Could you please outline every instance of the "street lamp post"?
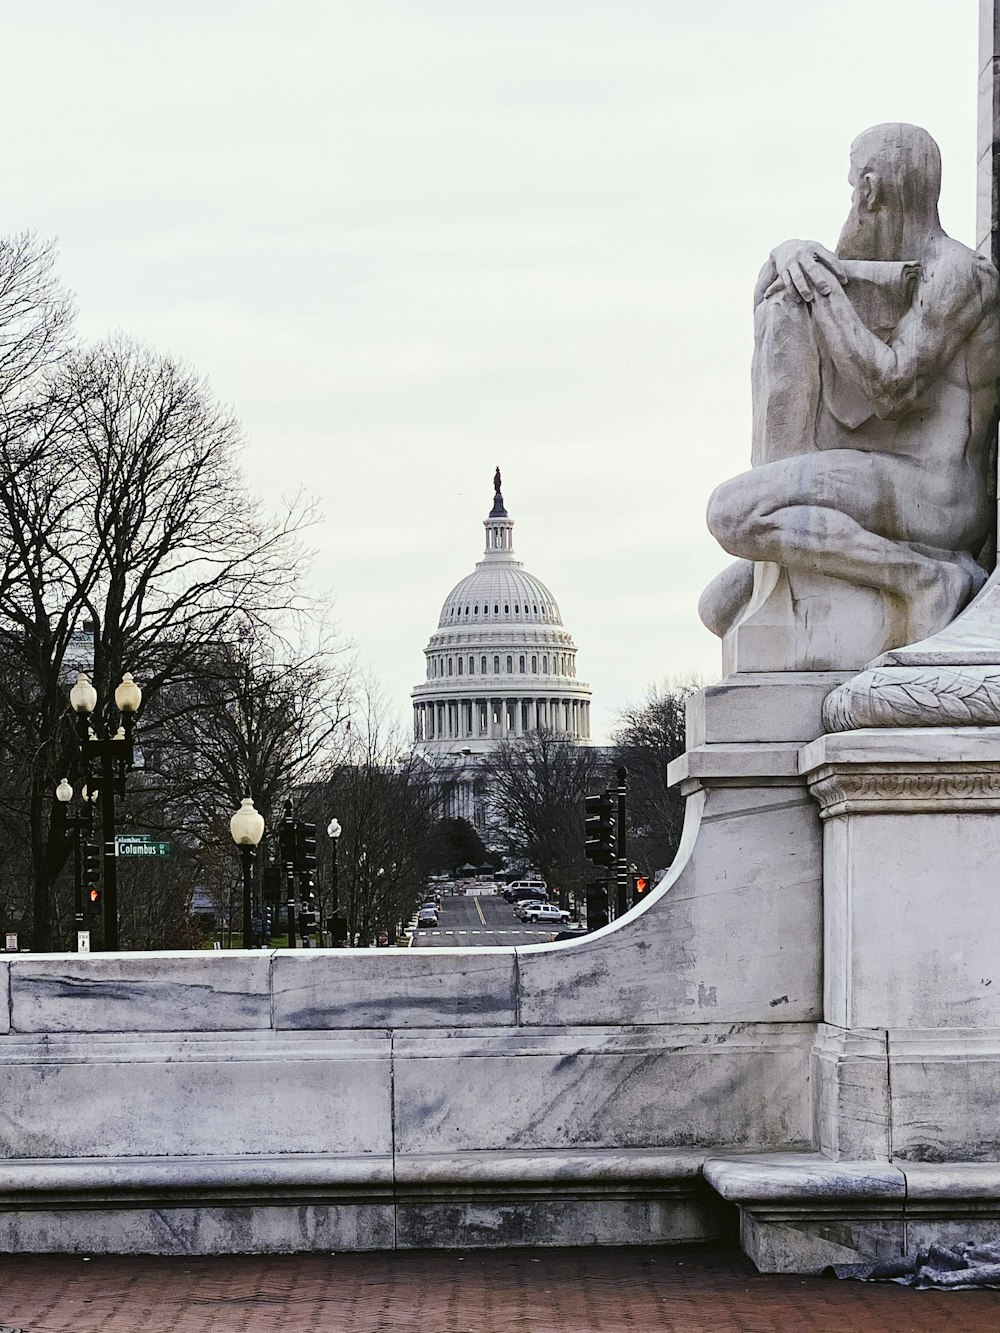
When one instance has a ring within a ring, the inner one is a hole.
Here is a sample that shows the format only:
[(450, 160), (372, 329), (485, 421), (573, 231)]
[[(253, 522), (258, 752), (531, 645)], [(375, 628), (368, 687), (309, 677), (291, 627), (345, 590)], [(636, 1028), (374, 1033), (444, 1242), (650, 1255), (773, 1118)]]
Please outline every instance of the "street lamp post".
[(103, 853), (104, 948), (108, 951), (118, 950), (118, 909), (115, 825), (115, 794), (124, 795), (125, 776), (134, 762), (133, 728), (135, 716), (141, 704), (143, 694), (127, 671), (114, 693), (114, 703), (123, 721), (112, 735), (97, 711), (98, 701), (97, 692), (87, 676), (81, 672), (70, 693), (70, 706), (77, 717), (78, 740), (89, 787), (93, 786), (91, 764), (98, 763), (100, 772), (100, 794)]
[(252, 864), (255, 850), (263, 835), (265, 826), (264, 819), (254, 807), (253, 800), (248, 797), (242, 800), (240, 809), (233, 814), (230, 821), (230, 829), (233, 840), (241, 851), (243, 882), (242, 926), (242, 944), (244, 949), (253, 947), (250, 942), (253, 937), (253, 905)]
[[(66, 827), (73, 840), (74, 862), (74, 928), (71, 951), (79, 952), (81, 933), (84, 929), (82, 857), (82, 842), (84, 835), (92, 832), (92, 803), (88, 795), (84, 795), (84, 815), (75, 817), (68, 814), (65, 820)], [(73, 799), (74, 791), (67, 777), (63, 777), (55, 789), (56, 798), (63, 805), (67, 805)]]
[(342, 826), (334, 816), (327, 825), (327, 833), (331, 843), (331, 874), (330, 915), (331, 920), (336, 920), (339, 914), (338, 844), (339, 839), (342, 833)]

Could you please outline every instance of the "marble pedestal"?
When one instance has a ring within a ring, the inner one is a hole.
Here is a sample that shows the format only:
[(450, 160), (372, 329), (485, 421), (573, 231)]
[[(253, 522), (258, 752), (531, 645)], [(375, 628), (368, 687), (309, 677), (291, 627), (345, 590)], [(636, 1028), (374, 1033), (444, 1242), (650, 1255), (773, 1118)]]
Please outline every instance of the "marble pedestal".
[(914, 638), (900, 602), (872, 588), (849, 584), (841, 579), (799, 571), (792, 573), (766, 561), (754, 565), (754, 592), (745, 612), (723, 638), (723, 670), (728, 673), (780, 673), (788, 675), (853, 669), (857, 671), (886, 651)]
[(906, 1254), (931, 1240), (995, 1239), (1000, 1212), (1000, 973), (1000, 728), (864, 730), (824, 736), (800, 748), (797, 766), (818, 806), (823, 825), (823, 1015), (812, 1048), (810, 1075), (814, 1153), (717, 1158), (705, 1163), (706, 1178), (741, 1211), (741, 1238), (749, 1256), (765, 1271), (816, 1272), (827, 1264)]

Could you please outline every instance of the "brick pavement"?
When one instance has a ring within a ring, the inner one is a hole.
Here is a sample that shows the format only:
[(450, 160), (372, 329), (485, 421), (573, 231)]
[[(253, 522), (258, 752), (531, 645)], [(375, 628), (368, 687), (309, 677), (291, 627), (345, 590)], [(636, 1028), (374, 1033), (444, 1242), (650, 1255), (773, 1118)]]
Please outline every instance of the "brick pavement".
[(592, 1333), (731, 1333), (870, 1333), (875, 1330), (897, 1333), (989, 1333), (1000, 1328), (1000, 1292), (937, 1293), (797, 1277), (761, 1277), (732, 1245), (668, 1248), (383, 1253), (198, 1259), (3, 1256), (0, 1260), (0, 1326), (30, 1333), (295, 1333)]

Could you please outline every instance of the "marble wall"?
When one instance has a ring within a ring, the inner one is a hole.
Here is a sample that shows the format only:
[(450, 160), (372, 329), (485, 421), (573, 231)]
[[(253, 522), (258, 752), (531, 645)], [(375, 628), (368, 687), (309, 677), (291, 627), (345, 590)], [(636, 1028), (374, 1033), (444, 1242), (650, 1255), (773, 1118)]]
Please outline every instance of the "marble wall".
[(690, 819), (675, 870), (636, 913), (578, 942), (520, 948), (19, 956), (0, 961), (0, 1248), (210, 1253), (246, 1249), (586, 1243), (700, 1239), (734, 1228), (732, 1213), (701, 1180), (701, 1163), (711, 1151), (804, 1148), (811, 1142), (810, 1056), (821, 999), (821, 838), (815, 809), (789, 755), (765, 745), (734, 757), (695, 755), (685, 767)]

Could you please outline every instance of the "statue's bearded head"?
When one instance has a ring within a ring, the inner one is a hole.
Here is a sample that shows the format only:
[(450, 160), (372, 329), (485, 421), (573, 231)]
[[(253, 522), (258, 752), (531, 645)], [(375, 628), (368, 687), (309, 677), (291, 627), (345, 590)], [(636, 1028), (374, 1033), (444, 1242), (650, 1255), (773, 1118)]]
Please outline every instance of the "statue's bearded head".
[(878, 125), (861, 133), (851, 146), (849, 181), (853, 190), (851, 209), (838, 241), (837, 252), (842, 258), (890, 261), (920, 259), (920, 253), (906, 253), (932, 228), (939, 227), (937, 208), (941, 179), (941, 164), (938, 146), (925, 130), (902, 122)]

